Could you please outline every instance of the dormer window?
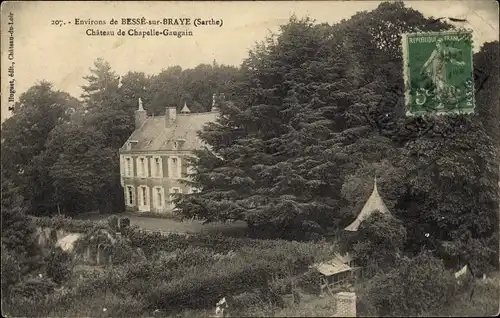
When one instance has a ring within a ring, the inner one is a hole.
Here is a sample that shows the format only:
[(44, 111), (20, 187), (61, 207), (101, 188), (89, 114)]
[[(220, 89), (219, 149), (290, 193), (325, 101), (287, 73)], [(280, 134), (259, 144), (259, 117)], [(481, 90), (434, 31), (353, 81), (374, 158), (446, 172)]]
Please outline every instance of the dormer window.
[(126, 150), (132, 150), (133, 146), (137, 144), (137, 140), (131, 140), (127, 142), (126, 142), (125, 146)]
[(174, 141), (173, 144), (173, 149), (176, 150), (177, 150), (178, 146), (178, 145), (177, 141)]

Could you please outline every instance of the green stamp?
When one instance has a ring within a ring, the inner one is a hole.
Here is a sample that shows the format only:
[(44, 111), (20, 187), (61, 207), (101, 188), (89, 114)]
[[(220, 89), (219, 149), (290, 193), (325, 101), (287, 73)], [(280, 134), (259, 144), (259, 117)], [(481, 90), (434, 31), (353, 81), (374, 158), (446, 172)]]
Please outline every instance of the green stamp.
[(474, 82), (472, 56), (472, 32), (463, 30), (453, 31), (402, 34), (402, 44), (404, 67), (406, 115), (415, 116), (429, 114), (469, 114), (474, 113), (475, 104), (474, 99)]

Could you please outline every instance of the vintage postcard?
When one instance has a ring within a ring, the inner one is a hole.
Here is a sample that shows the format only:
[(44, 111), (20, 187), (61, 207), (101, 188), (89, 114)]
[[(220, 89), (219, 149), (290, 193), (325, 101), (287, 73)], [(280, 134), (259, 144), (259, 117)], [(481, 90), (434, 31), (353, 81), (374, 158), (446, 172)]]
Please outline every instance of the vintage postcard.
[(3, 1), (1, 7), (1, 244), (2, 315), (6, 317), (330, 317), (497, 316), (500, 306), (500, 183), (499, 4), (492, 0), (460, 1)]

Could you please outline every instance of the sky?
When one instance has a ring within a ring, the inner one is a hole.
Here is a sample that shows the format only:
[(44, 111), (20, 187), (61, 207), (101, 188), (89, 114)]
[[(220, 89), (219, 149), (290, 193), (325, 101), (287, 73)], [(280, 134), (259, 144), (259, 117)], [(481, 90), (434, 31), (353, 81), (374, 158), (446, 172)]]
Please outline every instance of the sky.
[[(298, 18), (308, 16), (319, 22), (335, 23), (348, 18), (360, 11), (371, 11), (379, 5), (381, 1), (308, 1), (194, 2), (172, 1), (168, 2), (100, 1), (70, 2), (34, 1), (4, 2), (1, 7), (1, 118), (2, 122), (11, 115), (7, 108), (13, 104), (8, 102), (9, 96), (17, 100), (22, 93), (42, 79), (53, 83), (55, 89), (65, 91), (76, 97), (81, 95), (81, 85), (85, 84), (84, 76), (89, 74), (89, 70), (96, 58), (100, 57), (108, 61), (117, 74), (123, 75), (129, 71), (135, 71), (156, 74), (170, 66), (179, 65), (184, 68), (192, 68), (201, 63), (211, 63), (214, 59), (220, 64), (239, 65), (248, 55), (248, 50), (272, 32), (277, 32), (280, 25), (285, 24), (294, 13)], [(405, 1), (406, 6), (416, 9), (426, 16), (460, 18), (469, 21), (461, 26), (473, 29), (475, 50), (484, 42), (498, 40), (499, 28), (499, 14), (498, 3), (493, 0), (478, 0), (474, 1)], [(177, 37), (167, 36), (148, 37), (116, 36), (87, 36), (86, 29), (91, 29), (104, 31), (135, 28), (139, 30), (164, 29), (193, 32), (192, 36)], [(161, 20), (165, 18), (190, 18), (191, 26), (133, 26), (121, 25), (121, 18), (143, 18), (147, 20)], [(222, 21), (222, 26), (193, 26), (196, 18)], [(75, 19), (107, 20), (108, 25), (75, 25)], [(9, 59), (9, 38), (12, 34), (14, 56)], [(9, 67), (14, 62), (14, 75), (9, 77)], [(55, 20), (62, 20), (67, 24), (62, 26), (53, 24)], [(119, 20), (119, 25), (109, 25), (111, 19)], [(13, 96), (9, 81), (14, 79)], [(14, 33), (8, 33), (11, 25)]]

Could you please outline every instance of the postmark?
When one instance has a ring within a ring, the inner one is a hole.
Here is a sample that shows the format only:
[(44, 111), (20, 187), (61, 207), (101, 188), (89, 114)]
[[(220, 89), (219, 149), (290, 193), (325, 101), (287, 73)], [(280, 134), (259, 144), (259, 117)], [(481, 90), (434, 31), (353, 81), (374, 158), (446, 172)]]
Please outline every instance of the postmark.
[(445, 115), (450, 114), (473, 114), (475, 109), (474, 92), (474, 73), (472, 55), (472, 32), (468, 30), (454, 30), (450, 31), (417, 33), (407, 33), (402, 35), (403, 64), (405, 87), (405, 98), (406, 116), (419, 116), (429, 114)]

